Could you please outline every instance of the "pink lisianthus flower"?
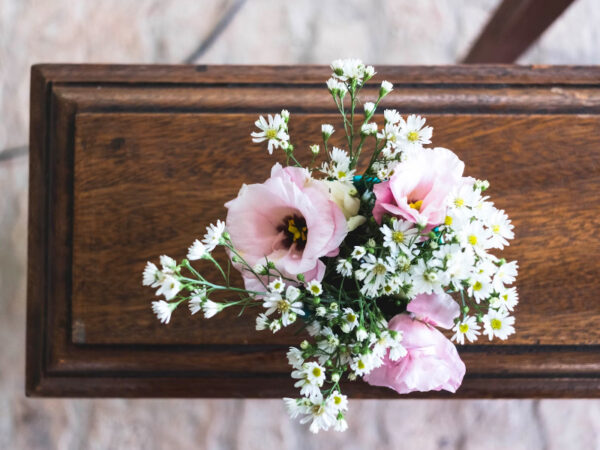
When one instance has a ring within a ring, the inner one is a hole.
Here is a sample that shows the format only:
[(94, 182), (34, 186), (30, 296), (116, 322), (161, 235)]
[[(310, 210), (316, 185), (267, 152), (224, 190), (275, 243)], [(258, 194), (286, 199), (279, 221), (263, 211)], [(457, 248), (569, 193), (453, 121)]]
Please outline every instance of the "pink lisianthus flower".
[[(274, 263), (277, 269), (290, 278), (294, 279), (302, 273), (307, 281), (322, 280), (326, 266), (319, 258), (335, 256), (339, 253), (339, 247), (347, 233), (346, 217), (337, 204), (330, 199), (327, 187), (317, 180), (313, 180), (306, 169), (291, 167), (283, 168), (279, 163), (272, 167), (270, 178), (263, 183), (243, 186), (237, 197), (224, 205), (228, 208), (226, 226), (234, 247), (249, 265), (264, 264), (268, 261)], [(261, 282), (246, 269), (242, 273), (247, 289), (256, 290), (262, 286)]]
[(373, 189), (376, 199), (373, 214), (376, 221), (380, 224), (384, 214), (400, 217), (423, 226), (427, 229), (433, 228), (444, 221), (446, 215), (448, 195), (462, 183), (462, 175), (464, 168), (464, 164), (452, 151), (442, 148), (425, 148), (418, 151), (410, 152), (407, 159), (396, 166), (393, 175), (389, 180), (375, 185)]
[[(422, 392), (434, 390), (438, 391), (443, 389), (454, 393), (461, 384), (466, 369), (453, 343), (432, 325), (450, 326), (460, 311), (449, 303), (451, 301), (458, 306), (450, 297), (432, 295), (419, 296), (409, 303), (416, 317), (406, 314), (398, 314), (389, 322), (389, 328), (403, 333), (402, 344), (407, 351), (407, 355), (395, 361), (390, 360), (387, 354), (382, 365), (364, 376), (364, 380), (371, 385), (388, 387), (402, 394), (418, 391)], [(420, 316), (423, 320), (416, 319)]]

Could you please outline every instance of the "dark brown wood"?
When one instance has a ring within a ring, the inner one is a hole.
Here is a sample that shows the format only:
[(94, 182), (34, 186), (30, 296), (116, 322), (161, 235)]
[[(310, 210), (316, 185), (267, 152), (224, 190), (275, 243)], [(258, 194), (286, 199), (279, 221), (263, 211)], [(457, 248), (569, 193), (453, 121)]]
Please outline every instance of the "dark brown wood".
[(564, 11), (575, 0), (503, 0), (471, 48), (463, 63), (511, 63), (516, 61), (543, 33)]
[[(288, 346), (299, 341), (292, 331), (276, 335), (255, 332), (251, 317), (237, 318), (234, 312), (207, 321), (178, 310), (169, 326), (161, 325), (149, 310), (153, 292), (140, 284), (144, 262), (165, 253), (181, 259), (192, 240), (202, 234), (205, 225), (225, 215), (223, 204), (237, 193), (241, 183), (263, 182), (274, 159), (248, 138), (257, 114), (291, 110), (291, 132), (300, 153), (318, 137), (321, 122), (339, 123), (324, 87), (327, 67), (111, 66), (42, 65), (32, 68), (30, 203), (27, 354), (27, 394), (36, 396), (275, 397), (294, 392), (284, 354)], [(482, 342), (459, 349), (468, 369), (458, 397), (583, 397), (600, 396), (600, 304), (598, 297), (600, 202), (600, 68), (561, 67), (457, 66), (449, 67), (381, 67), (377, 78), (392, 81), (396, 87), (384, 104), (405, 113), (423, 113), (435, 128), (433, 143), (453, 149), (467, 164), (467, 175), (490, 179), (494, 202), (509, 213), (517, 228), (517, 240), (503, 255), (520, 261), (520, 303), (517, 313), (517, 334), (505, 342)], [(357, 382), (345, 387), (355, 397), (398, 397), (394, 392)], [(367, 99), (376, 97), (377, 83), (365, 87)], [(450, 397), (438, 392), (414, 397)]]

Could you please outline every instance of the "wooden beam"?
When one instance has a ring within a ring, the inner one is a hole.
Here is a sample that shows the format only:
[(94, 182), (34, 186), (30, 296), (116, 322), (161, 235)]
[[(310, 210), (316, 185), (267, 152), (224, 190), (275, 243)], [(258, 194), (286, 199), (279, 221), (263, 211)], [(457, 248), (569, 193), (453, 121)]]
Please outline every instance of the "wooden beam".
[(463, 61), (465, 63), (512, 63), (539, 38), (544, 31), (553, 23), (574, 0), (503, 0), (478, 38)]

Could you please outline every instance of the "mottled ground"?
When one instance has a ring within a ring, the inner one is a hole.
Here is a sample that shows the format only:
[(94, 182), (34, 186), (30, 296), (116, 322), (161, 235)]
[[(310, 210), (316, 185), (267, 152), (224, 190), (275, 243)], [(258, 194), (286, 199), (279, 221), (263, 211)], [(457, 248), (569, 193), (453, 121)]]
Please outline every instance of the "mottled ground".
[[(190, 448), (297, 449), (314, 448), (375, 449), (397, 448), (434, 449), (600, 449), (600, 400), (537, 401), (351, 401), (350, 430), (344, 434), (322, 434), (316, 437), (286, 418), (281, 401), (233, 400), (32, 400), (24, 398), (25, 272), (26, 259), (27, 159), (23, 156), (0, 162), (0, 428), (0, 449), (145, 449)], [(247, 1), (222, 35), (197, 62), (208, 63), (325, 63), (337, 57), (357, 56), (372, 64), (441, 64), (459, 61), (495, 6), (498, 0), (346, 1)], [(231, 1), (146, 1), (124, 0), (94, 1), (48, 1), (0, 0), (0, 150), (27, 143), (28, 123), (29, 66), (37, 62), (181, 62), (207, 37)], [(578, 0), (519, 62), (550, 64), (600, 64), (600, 9), (597, 0)]]

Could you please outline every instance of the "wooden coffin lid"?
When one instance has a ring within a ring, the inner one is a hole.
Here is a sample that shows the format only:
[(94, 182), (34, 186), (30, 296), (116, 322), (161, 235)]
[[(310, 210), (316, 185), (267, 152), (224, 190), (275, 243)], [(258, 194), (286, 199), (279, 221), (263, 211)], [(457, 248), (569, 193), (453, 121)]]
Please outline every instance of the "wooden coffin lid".
[[(204, 397), (276, 397), (295, 394), (284, 352), (301, 339), (292, 333), (255, 332), (252, 312), (239, 319), (234, 311), (207, 321), (180, 308), (167, 326), (160, 324), (150, 310), (153, 291), (140, 285), (145, 262), (165, 253), (180, 260), (193, 239), (202, 235), (207, 224), (225, 216), (224, 202), (235, 196), (242, 183), (263, 182), (275, 160), (248, 138), (256, 116), (288, 109), (291, 113), (290, 128), (298, 153), (308, 157), (308, 145), (319, 141), (321, 122), (342, 126), (324, 84), (330, 69), (311, 66), (152, 66), (40, 65), (32, 68), (31, 103), (31, 144), (27, 358), (27, 394), (37, 396)], [(502, 255), (519, 261), (517, 333), (505, 342), (483, 340), (459, 349), (468, 371), (457, 397), (579, 397), (600, 395), (600, 280), (600, 218), (600, 68), (578, 67), (449, 66), (445, 67), (378, 67), (377, 81), (365, 87), (365, 100), (375, 98), (380, 80), (391, 80), (395, 87), (382, 106), (425, 115), (434, 129), (433, 144), (453, 149), (466, 163), (466, 174), (491, 181), (490, 194), (497, 206), (506, 210), (516, 226), (516, 240)], [(393, 391), (356, 382), (343, 387), (353, 397), (398, 397)], [(417, 396), (440, 397), (446, 393), (430, 393)]]

